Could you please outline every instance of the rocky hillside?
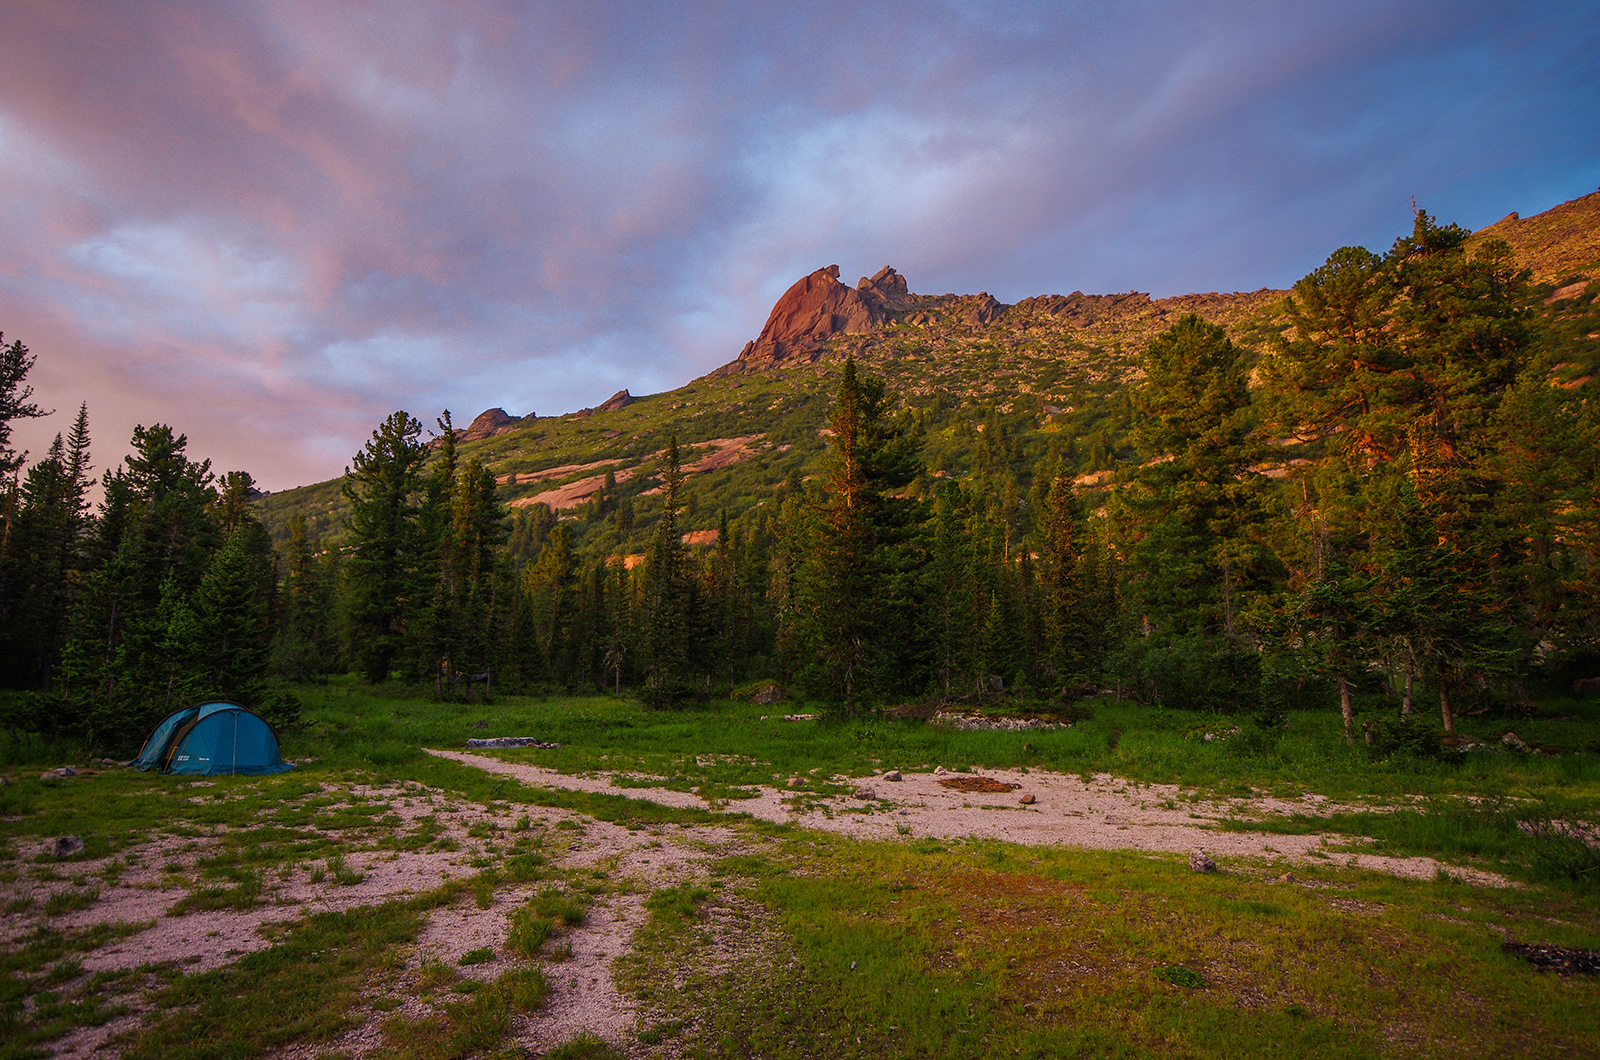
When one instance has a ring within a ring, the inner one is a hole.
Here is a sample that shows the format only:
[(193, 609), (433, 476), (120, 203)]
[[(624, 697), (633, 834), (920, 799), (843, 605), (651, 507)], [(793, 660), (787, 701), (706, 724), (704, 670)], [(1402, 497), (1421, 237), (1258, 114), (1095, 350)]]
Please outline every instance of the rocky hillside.
[(1562, 281), (1574, 282), (1581, 276), (1590, 277), (1600, 270), (1600, 190), (1525, 219), (1515, 212), (1474, 234), (1474, 241), (1498, 239), (1510, 244), (1522, 265), (1532, 270), (1535, 282), (1562, 285)]
[[(1281, 326), (1282, 290), (1194, 294), (1156, 300), (1143, 293), (1040, 295), (1007, 306), (988, 294), (913, 294), (907, 278), (888, 266), (848, 287), (833, 264), (798, 279), (776, 303), (760, 333), (732, 361), (675, 391), (635, 398), (626, 389), (594, 407), (555, 417), (514, 417), (496, 407), (457, 431), (464, 457), (478, 456), (496, 471), (503, 499), (517, 510), (545, 504), (571, 523), (584, 548), (638, 551), (653, 519), (655, 467), (670, 436), (679, 437), (690, 474), (689, 531), (713, 528), (722, 509), (734, 517), (765, 502), (785, 478), (810, 474), (825, 445), (822, 435), (838, 367), (849, 354), (923, 415), (930, 477), (959, 477), (971, 471), (981, 432), (994, 425), (1008, 465), (1021, 472), (1048, 456), (1092, 483), (1120, 458), (1128, 458), (1129, 385), (1139, 379), (1138, 357), (1151, 338), (1191, 311), (1223, 326), (1245, 347), (1260, 349)], [(1574, 352), (1558, 368), (1563, 386), (1587, 382), (1600, 364), (1592, 275), (1600, 255), (1599, 192), (1524, 220), (1512, 215), (1474, 237), (1507, 239), (1541, 282), (1537, 302), (1561, 344)], [(313, 535), (339, 536), (343, 508), (337, 480), (269, 496), (260, 502), (265, 520), (281, 540), (291, 514), (305, 515)], [(626, 506), (629, 517), (605, 516)]]

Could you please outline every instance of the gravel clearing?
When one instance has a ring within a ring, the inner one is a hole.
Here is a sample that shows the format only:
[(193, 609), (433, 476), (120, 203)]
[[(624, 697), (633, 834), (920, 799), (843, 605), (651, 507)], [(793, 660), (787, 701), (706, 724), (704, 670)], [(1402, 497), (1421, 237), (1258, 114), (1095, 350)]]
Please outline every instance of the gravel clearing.
[[(75, 931), (101, 924), (127, 924), (132, 933), (81, 955), (82, 974), (62, 988), (78, 988), (94, 973), (170, 963), (191, 974), (220, 967), (271, 944), (271, 924), (402, 898), (479, 871), (473, 866), (516, 832), (513, 819), (526, 813), (545, 854), (570, 878), (593, 878), (599, 892), (582, 925), (563, 929), (541, 963), (551, 989), (545, 1006), (514, 1021), (515, 1042), (533, 1056), (587, 1032), (627, 1052), (638, 1052), (637, 1032), (660, 1014), (642, 1011), (615, 986), (613, 968), (646, 918), (645, 898), (658, 887), (708, 880), (716, 860), (752, 849), (753, 840), (735, 827), (666, 825), (632, 830), (565, 810), (471, 803), (450, 793), (417, 785), (324, 784), (320, 793), (383, 808), (400, 819), (395, 834), (418, 828), (426, 817), (447, 849), (358, 849), (345, 853), (342, 884), (325, 862), (291, 864), (262, 874), (260, 903), (241, 911), (228, 909), (172, 915), (178, 903), (202, 885), (197, 863), (217, 853), (221, 837), (159, 834), (108, 858), (59, 862), (57, 872), (22, 872), (0, 892), (9, 909), (0, 919), (0, 946), (16, 948), (40, 928)], [(1222, 820), (1273, 814), (1325, 814), (1344, 809), (1319, 797), (1200, 799), (1174, 786), (1133, 784), (1105, 774), (1089, 777), (1020, 770), (885, 774), (866, 779), (830, 778), (855, 794), (828, 796), (785, 787), (761, 786), (753, 798), (725, 802), (660, 787), (620, 787), (610, 775), (572, 775), (480, 754), (432, 749), (436, 755), (536, 786), (617, 795), (672, 806), (751, 816), (876, 841), (982, 838), (1025, 844), (1174, 853), (1204, 850), (1225, 870), (1242, 862), (1336, 863), (1413, 878), (1433, 878), (1441, 867), (1435, 860), (1325, 851), (1322, 836), (1212, 830)], [(499, 883), (487, 909), (468, 899), (432, 912), (418, 941), (401, 949), (408, 978), (425, 962), (436, 961), (488, 982), (513, 966), (505, 946), (509, 915), (551, 882)], [(147, 1010), (141, 986), (107, 1002), (127, 1004), (133, 1011), (101, 1027), (78, 1028), (49, 1045), (54, 1055), (116, 1055), (101, 1047), (110, 1036), (136, 1027)], [(337, 1039), (283, 1054), (306, 1060), (329, 1052), (357, 1058), (381, 1046), (388, 1012), (371, 1009), (361, 1025)], [(49, 916), (44, 907), (53, 893), (99, 891), (85, 907)], [(401, 985), (397, 1016), (423, 1016), (429, 1005)], [(1452, 877), (1481, 885), (1508, 886), (1493, 873), (1448, 867)], [(16, 850), (19, 868), (52, 848), (48, 842)], [(489, 961), (459, 966), (460, 956), (477, 948), (493, 951)], [(726, 945), (742, 945), (731, 925)]]
[(901, 781), (861, 780), (857, 796), (797, 797), (795, 791), (763, 786), (756, 797), (719, 804), (693, 794), (660, 788), (616, 786), (609, 776), (566, 775), (546, 768), (455, 751), (429, 750), (432, 754), (515, 778), (525, 784), (617, 795), (683, 808), (710, 809), (880, 841), (914, 837), (995, 839), (1025, 845), (1179, 853), (1202, 849), (1225, 866), (1228, 859), (1249, 858), (1315, 864), (1332, 860), (1357, 868), (1417, 879), (1433, 879), (1442, 867), (1457, 879), (1483, 886), (1511, 886), (1508, 880), (1492, 872), (1443, 865), (1429, 857), (1392, 857), (1358, 853), (1327, 853), (1326, 844), (1349, 845), (1350, 837), (1217, 830), (1214, 826), (1224, 820), (1299, 813), (1324, 816), (1361, 807), (1340, 806), (1314, 794), (1293, 801), (1265, 796), (1190, 801), (1195, 795), (1174, 785), (1142, 785), (1099, 773), (1090, 778), (1042, 771), (991, 770), (982, 775), (1017, 788), (1003, 792), (962, 792), (942, 786), (941, 780), (970, 774), (905, 772)]
[[(583, 872), (605, 885), (581, 926), (562, 928), (554, 942), (563, 955), (542, 960), (550, 991), (541, 1009), (514, 1020), (516, 1042), (536, 1055), (583, 1032), (623, 1045), (634, 1037), (638, 1020), (634, 1005), (615, 988), (610, 965), (631, 946), (634, 930), (645, 920), (645, 897), (656, 888), (707, 879), (711, 862), (744, 849), (742, 837), (732, 829), (712, 826), (631, 830), (560, 809), (476, 805), (445, 792), (414, 786), (381, 788), (327, 784), (319, 794), (385, 802), (385, 811), (402, 819), (393, 831), (403, 832), (432, 816), (438, 837), (458, 845), (456, 850), (364, 850), (345, 854), (343, 861), (360, 882), (338, 883), (321, 860), (262, 875), (260, 904), (243, 911), (213, 910), (174, 916), (173, 909), (199, 885), (197, 863), (218, 853), (218, 837), (161, 835), (107, 858), (64, 861), (49, 875), (23, 873), (0, 894), (16, 910), (0, 916), (0, 947), (18, 948), (37, 930), (79, 931), (101, 924), (127, 924), (135, 933), (80, 954), (82, 973), (61, 989), (79, 989), (93, 973), (172, 963), (191, 975), (219, 968), (271, 945), (271, 924), (292, 921), (314, 912), (349, 910), (430, 890), (449, 879), (472, 876), (488, 842), (468, 835), (476, 826), (495, 825), (487, 841), (514, 836), (512, 818), (526, 812), (546, 839), (542, 852), (564, 870)], [(487, 909), (468, 899), (432, 912), (418, 940), (401, 951), (408, 971), (435, 960), (468, 977), (491, 981), (517, 963), (504, 952), (509, 915), (550, 882), (500, 883)], [(381, 1046), (383, 1025), (392, 1015), (419, 1016), (429, 1011), (426, 1003), (400, 989), (402, 1004), (394, 1013), (373, 1009), (360, 1026), (333, 1040), (283, 1053), (294, 1060), (332, 1054), (359, 1057)], [(113, 1056), (106, 1039), (136, 1027), (148, 1011), (140, 988), (104, 1001), (125, 1004), (133, 1011), (102, 1026), (77, 1028), (47, 1046), (55, 1056)], [(92, 889), (100, 893), (88, 907), (50, 917), (43, 909), (51, 894)], [(493, 960), (460, 967), (461, 955), (483, 947), (494, 951)], [(51, 849), (49, 841), (18, 851), (26, 862)]]

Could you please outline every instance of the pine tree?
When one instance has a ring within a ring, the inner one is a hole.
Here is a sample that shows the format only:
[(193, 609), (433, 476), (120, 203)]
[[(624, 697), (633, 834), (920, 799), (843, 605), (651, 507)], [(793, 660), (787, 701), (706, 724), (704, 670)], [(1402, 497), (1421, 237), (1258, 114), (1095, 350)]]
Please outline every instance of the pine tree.
[(619, 558), (608, 561), (607, 569), (610, 579), (607, 597), (610, 609), (602, 660), (605, 671), (611, 678), (614, 694), (621, 694), (624, 673), (631, 659), (633, 639), (633, 622), (632, 579), (625, 562)]
[(978, 632), (975, 627), (973, 581), (974, 559), (966, 523), (970, 514), (965, 493), (957, 482), (943, 483), (936, 495), (928, 542), (928, 561), (923, 573), (927, 584), (922, 597), (927, 602), (920, 612), (923, 622), (920, 639), (931, 645), (931, 667), (946, 702), (974, 668), (973, 648)]
[(350, 506), (346, 522), (352, 541), (346, 572), (349, 594), (348, 613), (354, 652), (368, 682), (384, 682), (405, 644), (405, 615), (414, 602), (419, 542), (416, 505), (413, 498), (420, 488), (420, 470), (428, 449), (419, 440), (421, 424), (401, 410), (390, 415), (353, 459), (353, 470), (347, 467), (342, 492)]
[(18, 504), (14, 518), (5, 519), (11, 526), (0, 563), (0, 673), (2, 682), (49, 691), (68, 633), (68, 621), (85, 573), (86, 492), (90, 484), (86, 407), (82, 407), (67, 444), (58, 434), (45, 458), (30, 467), (14, 499)]
[(94, 550), (98, 562), (72, 615), (70, 640), (63, 659), (63, 694), (72, 696), (71, 712), (93, 740), (113, 745), (137, 742), (161, 716), (171, 697), (191, 694), (198, 669), (193, 645), (181, 639), (192, 633), (192, 600), (220, 540), (212, 512), (216, 498), (208, 461), (192, 462), (186, 454), (187, 439), (164, 424), (135, 428), (132, 442), (135, 452), (107, 477)]
[(197, 682), (203, 685), (203, 694), (230, 701), (252, 704), (258, 700), (269, 663), (271, 590), (275, 582), (275, 569), (271, 562), (270, 540), (266, 540), (266, 555), (260, 551), (265, 532), (255, 520), (247, 517), (230, 533), (222, 549), (216, 554), (197, 591), (194, 604), (196, 663), (203, 675)]
[(904, 679), (916, 671), (906, 651), (914, 645), (907, 616), (914, 610), (918, 558), (910, 541), (920, 514), (915, 502), (889, 495), (914, 480), (920, 472), (920, 436), (912, 416), (891, 417), (892, 404), (879, 378), (858, 379), (853, 357), (845, 363), (831, 415), (824, 503), (811, 519), (799, 578), (801, 631), (811, 659), (809, 682), (839, 709), (852, 713), (863, 699), (891, 685), (889, 674), (897, 669)]
[(0, 483), (9, 480), (25, 462), (26, 452), (18, 454), (11, 448), (10, 439), (13, 420), (41, 417), (48, 414), (29, 400), (33, 389), (26, 384), (26, 378), (37, 360), (18, 339), (6, 346), (0, 332)]
[(1136, 394), (1141, 417), (1134, 430), (1145, 462), (1132, 489), (1120, 497), (1127, 536), (1131, 538), (1132, 591), (1139, 612), (1165, 630), (1182, 634), (1235, 638), (1241, 601), (1259, 574), (1265, 557), (1247, 538), (1247, 527), (1260, 520), (1258, 477), (1250, 473), (1246, 416), (1249, 406), (1242, 355), (1223, 329), (1189, 314), (1151, 342), (1144, 358), (1146, 380)]
[(1093, 572), (1087, 569), (1083, 510), (1070, 481), (1062, 476), (1051, 483), (1045, 504), (1042, 565), (1048, 669), (1056, 684), (1064, 688), (1079, 686), (1098, 673), (1101, 644), (1092, 620), (1090, 586)]
[(704, 694), (703, 682), (696, 682), (698, 595), (688, 568), (688, 557), (678, 529), (684, 478), (676, 435), (672, 437), (661, 467), (662, 511), (654, 530), (645, 562), (639, 628), (641, 666), (644, 672), (643, 702), (654, 709), (681, 705)]
[(308, 537), (304, 515), (294, 514), (290, 519), (288, 540), (284, 550), (284, 578), (280, 599), (280, 615), (275, 634), (272, 668), (277, 675), (290, 680), (302, 681), (333, 671), (335, 650), (331, 635), (332, 581), (319, 563)]

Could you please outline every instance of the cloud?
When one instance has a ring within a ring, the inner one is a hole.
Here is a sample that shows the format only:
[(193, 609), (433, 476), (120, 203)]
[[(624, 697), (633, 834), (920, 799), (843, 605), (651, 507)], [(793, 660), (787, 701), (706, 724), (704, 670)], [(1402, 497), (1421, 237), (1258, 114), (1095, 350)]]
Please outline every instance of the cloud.
[[(275, 489), (335, 474), (384, 414), (404, 407), (426, 421), (448, 406), (463, 420), (491, 405), (550, 414), (597, 402), (624, 385), (639, 393), (672, 387), (733, 357), (797, 275), (836, 261), (850, 276), (894, 263), (919, 291), (990, 289), (1005, 301), (1048, 291), (1229, 289), (1288, 284), (1344, 242), (1383, 246), (1406, 222), (1409, 197), (1473, 227), (1587, 191), (1597, 181), (1600, 17), (1554, 3), (1062, 4), (583, 4), (482, 0), (461, 4), (177, 1), (113, 5), (34, 0), (9, 5), (0, 53), (0, 326), (40, 354), (33, 383), (47, 402), (69, 409), (86, 396), (101, 453), (125, 444), (134, 422), (169, 421), (221, 467), (247, 467)], [(43, 421), (17, 430), (37, 452), (59, 425)]]

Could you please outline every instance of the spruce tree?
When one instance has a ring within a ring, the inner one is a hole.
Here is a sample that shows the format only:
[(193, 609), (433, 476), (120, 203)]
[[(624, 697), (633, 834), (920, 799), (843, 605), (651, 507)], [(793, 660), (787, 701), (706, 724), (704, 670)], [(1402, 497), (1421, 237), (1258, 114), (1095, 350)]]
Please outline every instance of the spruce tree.
[(345, 521), (352, 540), (346, 569), (349, 629), (354, 654), (368, 682), (385, 682), (405, 643), (405, 616), (414, 601), (419, 543), (416, 496), (421, 486), (420, 470), (428, 448), (419, 440), (421, 424), (402, 410), (391, 414), (353, 458), (353, 468), (346, 468), (342, 491), (350, 507)]
[(704, 683), (696, 681), (695, 667), (698, 599), (679, 529), (684, 479), (677, 440), (673, 435), (661, 465), (662, 511), (654, 530), (645, 563), (640, 614), (640, 661), (644, 674), (643, 702), (654, 709), (678, 706), (704, 695)]
[(913, 501), (890, 496), (919, 475), (921, 438), (914, 417), (891, 415), (893, 404), (879, 378), (859, 378), (853, 358), (846, 359), (832, 410), (823, 503), (810, 519), (798, 582), (800, 631), (809, 656), (808, 682), (838, 709), (852, 713), (863, 700), (894, 684), (890, 674), (898, 671), (902, 685), (915, 674), (911, 632), (919, 557), (911, 544), (921, 508)]
[(48, 414), (30, 401), (33, 389), (26, 384), (26, 378), (37, 360), (18, 339), (8, 345), (3, 343), (3, 333), (0, 333), (0, 483), (9, 480), (25, 461), (26, 453), (17, 453), (11, 448), (10, 439), (13, 420), (41, 417)]

